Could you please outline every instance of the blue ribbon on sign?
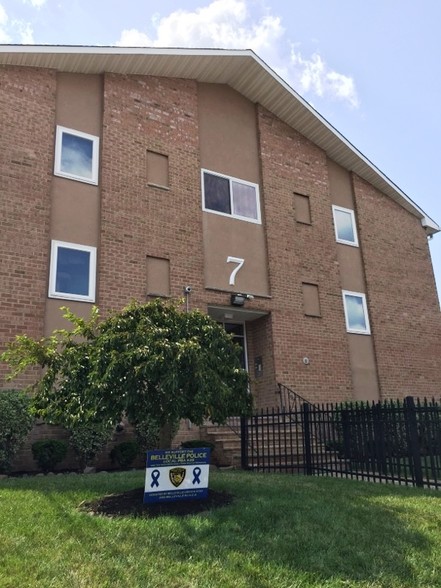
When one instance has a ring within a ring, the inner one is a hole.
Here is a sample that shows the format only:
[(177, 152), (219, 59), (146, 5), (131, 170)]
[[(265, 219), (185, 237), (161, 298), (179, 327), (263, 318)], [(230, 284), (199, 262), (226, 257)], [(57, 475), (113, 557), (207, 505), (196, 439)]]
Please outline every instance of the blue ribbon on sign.
[(160, 474), (159, 470), (156, 469), (152, 471), (151, 476), (152, 480), (151, 484), (151, 488), (155, 487), (159, 487), (159, 483), (158, 480), (160, 476)]
[(197, 483), (198, 484), (200, 484), (201, 483), (200, 478), (201, 472), (201, 468), (197, 467), (193, 468), (193, 473), (194, 477), (192, 483), (193, 485)]

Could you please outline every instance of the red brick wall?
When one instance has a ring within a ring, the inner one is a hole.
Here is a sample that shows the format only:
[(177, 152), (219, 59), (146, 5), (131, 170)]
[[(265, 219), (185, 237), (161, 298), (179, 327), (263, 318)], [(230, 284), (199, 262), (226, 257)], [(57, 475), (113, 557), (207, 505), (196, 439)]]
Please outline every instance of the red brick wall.
[(199, 426), (195, 425), (187, 419), (181, 419), (180, 426), (178, 431), (172, 442), (172, 447), (176, 448), (180, 447), (183, 442), (192, 440), (199, 439), (200, 435), (199, 430)]
[[(277, 388), (275, 376), (272, 329), (272, 316), (271, 314), (252, 322), (247, 326), (248, 340), (251, 340), (252, 344), (248, 349), (249, 355), (249, 370), (251, 381), (251, 388), (255, 401), (255, 408), (276, 407), (280, 405), (280, 397), (276, 394)], [(256, 378), (254, 361), (256, 357), (262, 358), (262, 375)]]
[[(350, 398), (352, 393), (348, 345), (346, 336), (339, 274), (328, 184), (328, 177), (325, 153), (263, 108), (258, 108), (258, 120), (260, 136), (264, 213), (266, 225), (272, 305), (272, 334), (276, 379), (311, 401), (334, 401)], [(303, 314), (302, 281), (318, 283), (322, 317), (308, 317)], [(312, 224), (308, 225), (295, 222), (294, 192), (310, 196)], [(303, 365), (303, 357), (309, 357), (309, 365)]]
[[(48, 425), (40, 421), (38, 421), (30, 432), (25, 441), (23, 446), (14, 457), (12, 473), (25, 472), (38, 472), (39, 468), (38, 463), (33, 459), (32, 450), (32, 444), (38, 440), (56, 439), (63, 440), (69, 443), (70, 434), (67, 430), (60, 426)], [(105, 447), (100, 451), (92, 462), (93, 466), (100, 470), (118, 469), (118, 464), (111, 462), (110, 453), (114, 446), (120, 443), (135, 439), (132, 427), (126, 424), (120, 432), (114, 431)], [(72, 447), (68, 444), (68, 449), (65, 459), (54, 467), (54, 471), (79, 470), (80, 466), (79, 460)], [(145, 461), (145, 456), (142, 452), (130, 466), (140, 468), (144, 467)]]
[(376, 354), (381, 394), (382, 398), (401, 397), (411, 394), (417, 396), (439, 396), (441, 377), (441, 319), (426, 235), (419, 220), (393, 201), (356, 176), (354, 176), (354, 187), (356, 208), (367, 287), (367, 299)]
[[(146, 255), (170, 259), (171, 296), (181, 297), (183, 285), (191, 285), (190, 307), (207, 310), (207, 304), (230, 305), (228, 292), (205, 290), (200, 175), (197, 86), (194, 81), (108, 74), (104, 76), (104, 99), (101, 169), (101, 229), (98, 266), (98, 305), (105, 311), (121, 308), (132, 299), (146, 300)], [(272, 313), (248, 326), (251, 376), (254, 370), (254, 357), (263, 356), (264, 377), (253, 384), (258, 406), (278, 404), (274, 392), (276, 382), (281, 382), (311, 401), (337, 401), (351, 398), (353, 393), (341, 290), (340, 271), (333, 227), (326, 154), (264, 109), (257, 106), (263, 214), (266, 231), (271, 298), (257, 297), (248, 307)], [(5, 68), (0, 70), (0, 104), (3, 115), (0, 120), (0, 328), (0, 345), (22, 331), (39, 338), (42, 334), (48, 280), (50, 196), (53, 163), (55, 112), (55, 73), (46, 70)], [(440, 368), (440, 315), (426, 239), (419, 220), (359, 178), (354, 177), (356, 212), (367, 287), (367, 296), (382, 397), (439, 394)], [(148, 149), (169, 156), (170, 189), (147, 186), (146, 153)], [(301, 282), (318, 283), (322, 317), (304, 316)], [(293, 193), (307, 194), (311, 205), (312, 225), (296, 223)], [(181, 438), (196, 437), (196, 431), (182, 429)], [(2, 364), (0, 377), (6, 372)]]
[[(102, 207), (101, 239), (99, 266), (98, 302), (102, 308), (121, 308), (131, 299), (146, 300), (146, 256), (151, 255), (170, 259), (171, 294), (175, 297), (183, 296), (183, 287), (189, 283), (193, 288), (192, 302), (203, 301), (203, 260), (197, 106), (197, 84), (192, 81), (147, 77), (109, 75), (105, 75), (101, 181)], [(147, 186), (146, 153), (149, 149), (169, 156), (170, 190)]]
[[(53, 164), (56, 79), (54, 72), (40, 69), (1, 67), (0, 75), (0, 252), (0, 351), (4, 349), (5, 343), (18, 334), (25, 333), (34, 337), (42, 337), (45, 304), (48, 284), (50, 193)], [(6, 370), (5, 364), (0, 364), (0, 387), (12, 387), (3, 381)], [(30, 375), (14, 382), (14, 386), (22, 385), (30, 381)]]

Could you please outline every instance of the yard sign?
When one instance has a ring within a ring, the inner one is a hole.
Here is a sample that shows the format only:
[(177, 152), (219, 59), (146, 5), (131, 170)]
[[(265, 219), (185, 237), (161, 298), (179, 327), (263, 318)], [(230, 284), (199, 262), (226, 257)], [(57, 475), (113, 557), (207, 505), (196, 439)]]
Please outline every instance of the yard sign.
[(206, 498), (208, 494), (210, 448), (197, 448), (195, 449), (160, 450), (147, 451), (144, 503), (199, 499)]

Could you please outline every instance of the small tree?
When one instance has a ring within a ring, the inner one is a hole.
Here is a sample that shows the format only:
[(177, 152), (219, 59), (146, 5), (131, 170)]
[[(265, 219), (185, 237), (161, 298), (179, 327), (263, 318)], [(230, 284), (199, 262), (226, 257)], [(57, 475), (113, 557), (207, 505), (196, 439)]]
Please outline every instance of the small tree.
[[(199, 425), (206, 419), (222, 424), (228, 416), (248, 413), (251, 407), (251, 396), (248, 391), (248, 375), (240, 366), (238, 349), (224, 329), (212, 319), (198, 311), (186, 313), (180, 311), (176, 303), (154, 301), (147, 304), (132, 303), (126, 308), (101, 321), (96, 306), (88, 320), (82, 319), (64, 307), (64, 317), (73, 324), (72, 330), (57, 330), (49, 337), (37, 341), (25, 335), (18, 336), (1, 357), (11, 368), (10, 380), (30, 366), (38, 365), (45, 368), (43, 375), (33, 387), (35, 392), (34, 406), (38, 415), (51, 422), (62, 424), (71, 430), (79, 422), (90, 421), (115, 424), (125, 416), (134, 424), (148, 420), (171, 432), (180, 418), (187, 418)], [(162, 447), (166, 444), (163, 434)]]
[(138, 456), (140, 451), (138, 443), (135, 441), (126, 441), (116, 445), (110, 452), (110, 456), (112, 463), (116, 463), (122, 468), (128, 468), (136, 458)]
[(77, 457), (81, 472), (87, 467), (93, 466), (97, 456), (103, 449), (112, 436), (112, 428), (108, 423), (98, 422), (89, 421), (78, 422), (70, 427), (70, 443)]
[(33, 443), (31, 447), (33, 456), (42, 470), (46, 473), (54, 470), (57, 464), (63, 461), (67, 453), (68, 446), (65, 441), (54, 439), (42, 439)]

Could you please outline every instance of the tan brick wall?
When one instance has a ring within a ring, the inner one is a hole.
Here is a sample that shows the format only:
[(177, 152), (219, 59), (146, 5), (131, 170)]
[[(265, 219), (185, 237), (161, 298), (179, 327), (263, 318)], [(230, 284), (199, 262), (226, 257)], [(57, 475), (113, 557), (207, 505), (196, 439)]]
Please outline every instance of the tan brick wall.
[(441, 377), (441, 319), (426, 235), (418, 219), (355, 175), (354, 186), (356, 206), (367, 287), (367, 300), (374, 342), (382, 398), (403, 397), (407, 395), (424, 396), (439, 395)]
[[(260, 135), (264, 213), (266, 223), (272, 307), (272, 334), (276, 380), (288, 386), (310, 401), (332, 401), (350, 398), (352, 393), (348, 346), (341, 295), (341, 288), (333, 227), (326, 157), (324, 152), (262, 108), (258, 109), (258, 119)], [(304, 316), (301, 281), (318, 283), (322, 317)], [(294, 192), (310, 196), (312, 224), (308, 225), (295, 222)], [(302, 363), (305, 356), (310, 360), (309, 366)]]
[[(1, 67), (0, 75), (0, 253), (0, 351), (4, 350), (5, 344), (17, 334), (26, 333), (34, 337), (41, 337), (43, 333), (44, 312), (47, 289), (49, 245), (50, 191), (53, 161), (55, 102), (55, 73), (41, 69)], [(6, 366), (0, 363), (0, 387), (12, 387), (4, 382)], [(13, 383), (15, 387), (30, 382), (31, 375)]]

